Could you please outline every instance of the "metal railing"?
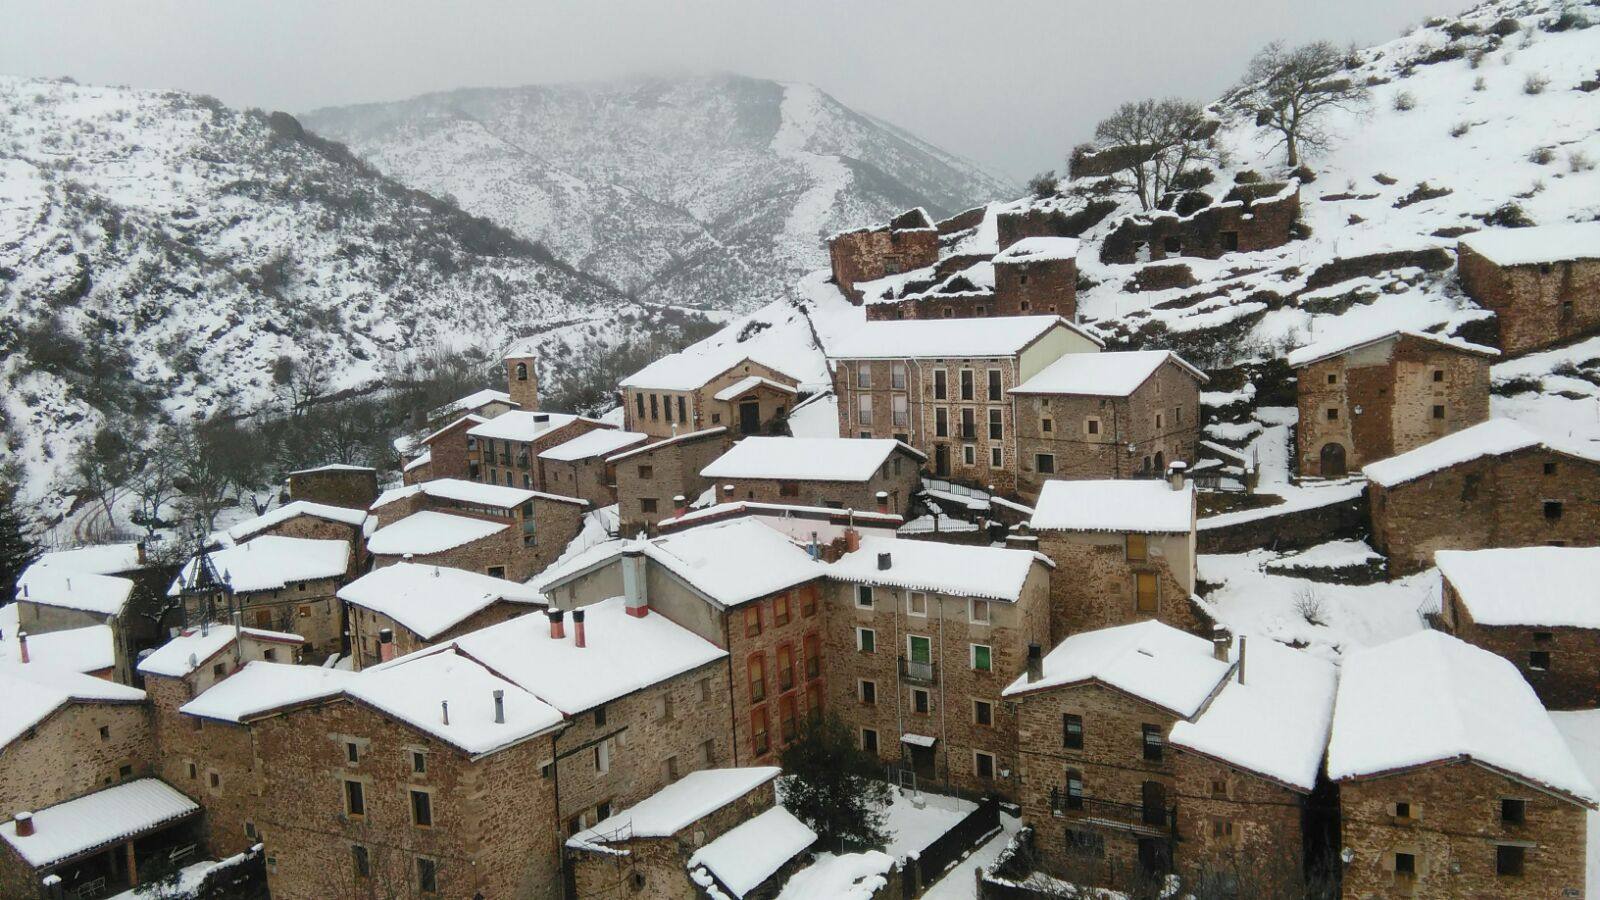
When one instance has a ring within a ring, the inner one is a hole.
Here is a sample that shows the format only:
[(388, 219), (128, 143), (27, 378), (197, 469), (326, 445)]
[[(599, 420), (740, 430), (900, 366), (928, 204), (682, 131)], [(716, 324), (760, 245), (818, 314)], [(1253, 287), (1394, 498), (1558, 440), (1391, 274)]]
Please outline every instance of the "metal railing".
[(1176, 806), (1162, 804), (1128, 803), (1072, 794), (1064, 787), (1056, 786), (1050, 790), (1050, 808), (1056, 817), (1103, 820), (1133, 827), (1137, 830), (1155, 830), (1162, 834), (1176, 834)]
[(899, 667), (900, 677), (906, 681), (931, 684), (937, 680), (937, 665), (932, 662), (923, 662), (910, 660), (903, 656), (899, 656)]

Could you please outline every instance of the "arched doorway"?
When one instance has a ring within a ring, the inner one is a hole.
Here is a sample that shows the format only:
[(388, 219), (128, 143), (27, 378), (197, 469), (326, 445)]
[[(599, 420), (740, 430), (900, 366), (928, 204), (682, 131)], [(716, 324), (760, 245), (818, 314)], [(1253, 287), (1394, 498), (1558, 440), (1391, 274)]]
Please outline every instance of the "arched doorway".
[(1154, 470), (1152, 474), (1156, 476), (1164, 475), (1166, 468), (1164, 452), (1158, 450), (1154, 456)]
[(1345, 449), (1340, 443), (1330, 442), (1322, 447), (1320, 453), (1319, 474), (1325, 478), (1331, 478), (1342, 477), (1348, 474)]

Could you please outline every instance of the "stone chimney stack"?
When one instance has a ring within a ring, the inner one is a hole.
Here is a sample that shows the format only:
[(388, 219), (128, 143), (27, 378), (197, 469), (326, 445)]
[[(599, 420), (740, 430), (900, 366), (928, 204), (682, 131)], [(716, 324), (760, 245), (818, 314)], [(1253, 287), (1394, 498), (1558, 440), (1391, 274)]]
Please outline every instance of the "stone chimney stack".
[(394, 637), (392, 629), (384, 628), (379, 631), (379, 656), (381, 662), (386, 662), (395, 658), (396, 650), (394, 643)]
[(555, 609), (547, 609), (547, 615), (549, 622), (549, 635), (552, 640), (561, 640), (565, 638), (564, 618), (565, 614), (563, 610)]
[(1213, 630), (1212, 640), (1215, 660), (1228, 662), (1232, 641), (1232, 636), (1225, 627), (1215, 626)]
[(733, 484), (724, 484), (722, 490), (722, 502), (733, 502), (735, 487)]
[(497, 724), (505, 724), (504, 696), (504, 691), (500, 689), (493, 690), (494, 716), (494, 722)]
[(1026, 678), (1028, 683), (1033, 683), (1042, 679), (1042, 647), (1037, 643), (1029, 643), (1026, 667)]
[(573, 612), (574, 635), (575, 647), (582, 648), (586, 647), (585, 615), (584, 610), (576, 608)]
[(646, 579), (646, 569), (645, 558), (642, 551), (637, 549), (629, 549), (622, 554), (622, 570), (625, 601), (627, 614), (636, 617), (645, 617), (649, 611), (649, 600)]
[(890, 512), (889, 505), (889, 494), (885, 491), (878, 491), (875, 496), (877, 504), (877, 512), (887, 514)]
[(36, 831), (31, 812), (19, 812), (14, 815), (15, 835), (19, 837), (26, 837), (34, 835)]
[(1176, 491), (1184, 490), (1186, 482), (1187, 464), (1182, 461), (1174, 461), (1169, 465), (1167, 474), (1169, 483), (1172, 489)]
[(30, 654), (28, 642), (28, 632), (19, 630), (18, 634), (19, 652), (20, 663), (25, 664), (30, 662)]
[(674, 504), (674, 513), (675, 517), (681, 517), (687, 514), (688, 510), (688, 503), (687, 499), (684, 495), (680, 494), (674, 496), (673, 500)]

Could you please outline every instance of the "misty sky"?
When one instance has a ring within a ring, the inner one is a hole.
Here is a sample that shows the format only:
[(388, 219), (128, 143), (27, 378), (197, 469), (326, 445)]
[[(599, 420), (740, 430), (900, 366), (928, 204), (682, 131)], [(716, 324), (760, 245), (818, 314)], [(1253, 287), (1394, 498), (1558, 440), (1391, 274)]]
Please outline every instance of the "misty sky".
[(177, 88), (216, 95), (229, 104), (299, 112), (320, 106), (404, 97), (447, 88), (585, 80), (637, 73), (714, 70), (814, 83), (852, 107), (877, 115), (1014, 180), (1060, 165), (1071, 145), (1088, 138), (1095, 122), (1122, 100), (1167, 93), (1208, 101), (1237, 78), (1251, 52), (1271, 38), (1368, 43), (1385, 41), (1424, 17), (1464, 9), (1467, 0), (1163, 0), (1000, 2), (993, 0), (812, 0), (713, 2), (666, 0), (475, 2), (392, 0), (210, 0), (179, 3), (162, 0), (0, 0), (0, 74), (71, 75), (80, 81)]

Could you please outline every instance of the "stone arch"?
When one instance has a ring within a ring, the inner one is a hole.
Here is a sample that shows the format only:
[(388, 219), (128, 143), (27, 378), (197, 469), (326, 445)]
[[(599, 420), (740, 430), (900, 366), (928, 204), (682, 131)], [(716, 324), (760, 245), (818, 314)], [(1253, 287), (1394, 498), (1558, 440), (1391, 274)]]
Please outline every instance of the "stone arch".
[(517, 362), (515, 368), (515, 376), (517, 381), (526, 381), (529, 375), (527, 362)]
[(1329, 442), (1322, 447), (1319, 453), (1319, 474), (1325, 478), (1331, 478), (1342, 477), (1348, 474), (1347, 454), (1343, 445), (1338, 442)]

